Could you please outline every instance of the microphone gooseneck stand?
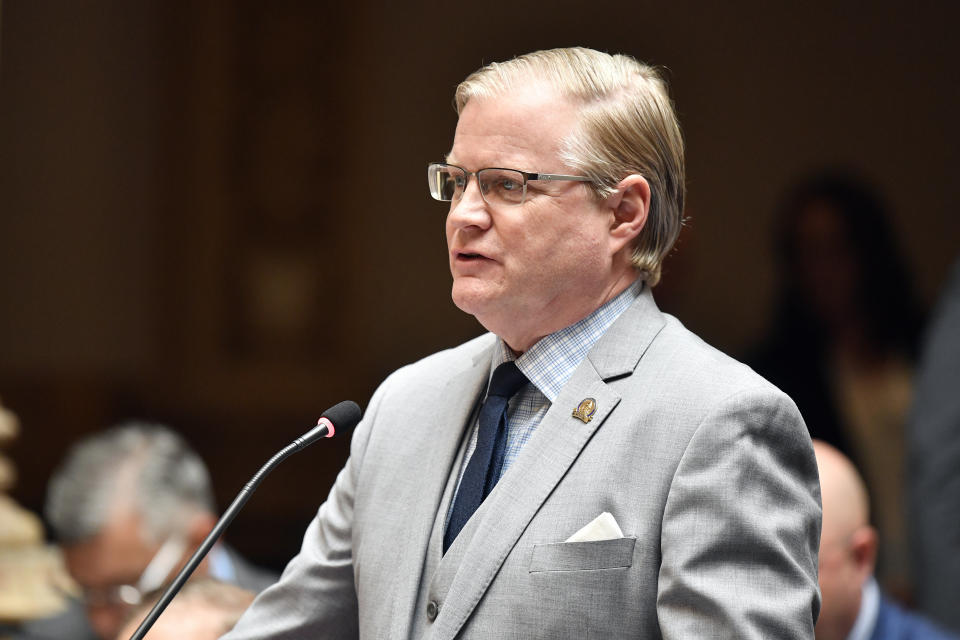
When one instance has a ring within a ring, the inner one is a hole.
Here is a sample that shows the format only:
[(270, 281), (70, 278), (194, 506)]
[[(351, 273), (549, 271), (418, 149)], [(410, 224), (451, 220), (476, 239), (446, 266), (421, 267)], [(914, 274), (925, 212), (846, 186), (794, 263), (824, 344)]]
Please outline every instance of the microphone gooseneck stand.
[(361, 412), (358, 406), (350, 401), (344, 401), (329, 409), (314, 428), (275, 454), (246, 484), (236, 497), (209, 534), (170, 584), (131, 637), (130, 640), (142, 640), (146, 634), (183, 586), (209, 551), (242, 508), (263, 479), (281, 462), (294, 453), (325, 437), (332, 437), (336, 426), (340, 431), (351, 430), (359, 421)]

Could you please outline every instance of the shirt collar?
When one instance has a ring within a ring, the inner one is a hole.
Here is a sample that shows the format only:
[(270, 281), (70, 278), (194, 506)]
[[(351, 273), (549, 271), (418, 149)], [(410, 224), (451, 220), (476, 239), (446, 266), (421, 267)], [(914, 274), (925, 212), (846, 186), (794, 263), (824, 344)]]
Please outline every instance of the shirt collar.
[(880, 595), (879, 586), (872, 576), (862, 587), (860, 610), (853, 626), (846, 640), (867, 640), (871, 637), (878, 618), (880, 602)]
[(644, 284), (642, 280), (637, 280), (633, 284), (580, 321), (543, 338), (518, 358), (502, 339), (498, 339), (493, 355), (490, 376), (497, 366), (507, 361), (516, 360), (517, 367), (550, 402), (554, 402), (560, 391), (593, 346), (613, 323), (641, 294)]
[(236, 570), (228, 553), (221, 545), (217, 544), (211, 550), (208, 556), (210, 563), (210, 575), (215, 578), (223, 582), (236, 583)]

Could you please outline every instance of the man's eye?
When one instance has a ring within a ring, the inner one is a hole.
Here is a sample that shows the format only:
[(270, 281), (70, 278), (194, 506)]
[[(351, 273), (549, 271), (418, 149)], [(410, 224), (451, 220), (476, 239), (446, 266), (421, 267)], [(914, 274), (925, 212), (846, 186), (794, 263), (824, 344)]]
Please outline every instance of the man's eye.
[(522, 188), (522, 184), (514, 180), (508, 179), (503, 179), (500, 183), (500, 188), (506, 191), (511, 191), (518, 190)]
[(453, 182), (457, 189), (462, 189), (465, 187), (466, 179), (462, 176), (453, 176)]

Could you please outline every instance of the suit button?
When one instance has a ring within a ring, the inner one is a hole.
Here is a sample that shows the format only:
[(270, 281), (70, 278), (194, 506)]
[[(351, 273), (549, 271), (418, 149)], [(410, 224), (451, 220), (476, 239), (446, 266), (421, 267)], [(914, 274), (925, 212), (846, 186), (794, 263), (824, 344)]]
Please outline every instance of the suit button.
[(426, 611), (428, 619), (431, 623), (435, 620), (438, 614), (439, 610), (439, 606), (435, 601), (431, 600), (426, 607)]

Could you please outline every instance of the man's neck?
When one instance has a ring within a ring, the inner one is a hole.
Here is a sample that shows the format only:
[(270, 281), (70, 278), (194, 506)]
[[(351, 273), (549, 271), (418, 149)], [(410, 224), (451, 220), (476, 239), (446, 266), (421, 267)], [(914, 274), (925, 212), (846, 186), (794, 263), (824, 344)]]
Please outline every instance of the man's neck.
[(584, 318), (574, 324), (552, 333), (539, 340), (523, 354), (518, 354), (501, 338), (493, 358), (491, 372), (498, 365), (507, 360), (516, 360), (518, 366), (533, 384), (552, 402), (573, 371), (594, 345), (626, 309), (630, 307), (643, 292), (643, 283), (638, 281), (634, 284)]
[(624, 272), (622, 276), (613, 282), (599, 298), (597, 303), (590, 305), (589, 309), (575, 315), (572, 319), (568, 319), (559, 326), (552, 327), (545, 331), (538, 331), (513, 335), (509, 331), (499, 332), (494, 331), (504, 342), (517, 358), (527, 351), (548, 335), (575, 325), (596, 312), (638, 281), (639, 275), (637, 271), (631, 267), (629, 271)]

